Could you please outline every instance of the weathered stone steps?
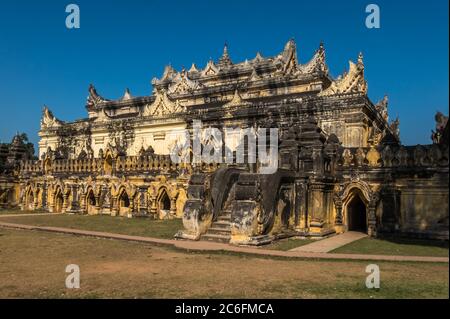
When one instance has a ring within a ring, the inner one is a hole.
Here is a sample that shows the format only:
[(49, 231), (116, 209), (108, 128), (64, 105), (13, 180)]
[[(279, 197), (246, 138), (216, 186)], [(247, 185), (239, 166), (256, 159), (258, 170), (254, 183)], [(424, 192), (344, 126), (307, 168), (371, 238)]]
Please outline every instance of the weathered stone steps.
[(225, 243), (229, 243), (231, 236), (231, 212), (224, 212), (224, 214), (218, 216), (217, 220), (213, 222), (211, 226), (205, 234), (200, 238), (203, 240)]

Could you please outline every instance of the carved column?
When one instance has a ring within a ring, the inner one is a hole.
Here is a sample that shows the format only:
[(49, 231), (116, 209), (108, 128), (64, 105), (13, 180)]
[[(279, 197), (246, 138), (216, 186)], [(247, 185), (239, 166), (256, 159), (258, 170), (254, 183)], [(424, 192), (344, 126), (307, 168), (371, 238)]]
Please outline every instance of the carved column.
[(323, 198), (324, 186), (321, 182), (312, 181), (309, 185), (308, 213), (310, 216), (309, 232), (313, 235), (320, 236), (322, 233), (325, 222), (324, 221), (324, 215)]
[(376, 232), (376, 220), (375, 205), (374, 205), (371, 203), (370, 202), (368, 209), (368, 235), (371, 237), (376, 237), (377, 233)]
[(111, 199), (111, 216), (117, 216), (118, 214), (118, 197), (116, 196), (112, 196)]
[(176, 198), (174, 197), (170, 199), (170, 219), (175, 218), (176, 214)]
[(44, 183), (42, 189), (42, 208), (43, 210), (47, 210), (48, 209), (47, 200), (48, 191), (48, 187), (47, 183)]
[(128, 218), (132, 218), (132, 217), (135, 212), (135, 196), (137, 195), (135, 195), (129, 198), (130, 202), (129, 209), (127, 216)]
[(308, 225), (307, 214), (307, 203), (308, 205), (307, 197), (308, 199), (307, 192), (307, 184), (302, 181), (297, 181), (295, 185), (296, 195), (295, 205), (296, 221), (295, 226), (298, 231), (302, 231), (307, 229)]
[(80, 205), (81, 213), (87, 213), (87, 201), (86, 196), (87, 196), (86, 194), (82, 194), (81, 198), (80, 199)]
[(66, 212), (67, 208), (68, 208), (69, 196), (70, 193), (66, 192), (65, 194), (64, 192), (63, 199), (63, 203), (62, 212)]
[(79, 212), (80, 207), (78, 199), (79, 195), (78, 194), (78, 184), (73, 184), (71, 187), (72, 198), (72, 202), (70, 204), (71, 209), (69, 209), (73, 212)]
[(377, 233), (376, 209), (376, 207), (379, 199), (379, 195), (380, 194), (376, 193), (371, 196), (368, 206), (368, 235), (371, 237), (376, 237)]
[(99, 213), (101, 208), (100, 205), (100, 200), (101, 190), (100, 192), (96, 192), (95, 196), (94, 194), (95, 200), (95, 205), (97, 215)]
[[(34, 196), (33, 201), (33, 208), (31, 209), (35, 210), (38, 209), (39, 203), (39, 198), (38, 196)], [(39, 189), (39, 187), (40, 186), (36, 185), (36, 192), (35, 190), (34, 194), (37, 194)], [(40, 195), (40, 192), (39, 193)]]
[(159, 218), (156, 216), (157, 212), (157, 207), (156, 198), (154, 197), (150, 197), (149, 201), (150, 213), (153, 217), (154, 215), (155, 219)]
[(54, 191), (49, 195), (51, 195), (50, 197), (50, 201), (48, 207), (49, 212), (54, 212), (55, 202), (55, 195)]
[(339, 199), (337, 200), (335, 200), (336, 216), (335, 217), (335, 225), (340, 226), (341, 226), (343, 221), (342, 206), (343, 205), (341, 200)]
[(139, 190), (139, 213), (142, 214), (146, 214), (148, 213), (147, 204), (147, 194), (148, 190), (147, 187), (141, 187)]

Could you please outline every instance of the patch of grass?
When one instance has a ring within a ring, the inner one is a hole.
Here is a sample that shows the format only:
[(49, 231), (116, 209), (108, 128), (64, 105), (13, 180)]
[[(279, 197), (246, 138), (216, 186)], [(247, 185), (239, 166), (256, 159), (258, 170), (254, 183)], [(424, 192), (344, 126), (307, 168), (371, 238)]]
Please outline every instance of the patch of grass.
[(42, 226), (61, 227), (75, 229), (116, 233), (120, 234), (151, 237), (168, 239), (172, 239), (176, 232), (183, 229), (182, 219), (164, 220), (155, 220), (144, 218), (133, 218), (105, 216), (99, 215), (71, 215), (59, 214), (57, 215), (29, 216), (3, 217), (0, 221), (14, 223), (38, 226)]
[[(0, 248), (0, 298), (209, 298), (213, 297), (222, 298), (448, 298), (449, 265), (445, 263), (415, 263), (377, 262), (381, 272), (381, 289), (371, 291), (365, 287), (367, 261), (282, 260), (226, 254), (193, 253), (140, 243), (31, 231), (3, 229), (2, 244)], [(67, 274), (64, 268), (69, 264), (80, 265), (81, 277), (81, 289), (66, 289), (64, 284)], [(226, 280), (222, 280), (218, 274), (226, 274)]]
[(286, 238), (288, 239), (284, 239), (276, 241), (268, 245), (261, 246), (262, 249), (279, 250), (286, 251), (317, 241), (317, 240), (308, 239), (292, 238)]
[(14, 215), (29, 214), (48, 213), (47, 211), (37, 210), (32, 211), (28, 210), (10, 209), (0, 209), (0, 216), (3, 215)]
[(448, 257), (449, 255), (449, 245), (448, 241), (426, 240), (418, 239), (396, 238), (364, 238), (334, 250), (330, 253), (368, 254), (385, 255), (419, 256)]

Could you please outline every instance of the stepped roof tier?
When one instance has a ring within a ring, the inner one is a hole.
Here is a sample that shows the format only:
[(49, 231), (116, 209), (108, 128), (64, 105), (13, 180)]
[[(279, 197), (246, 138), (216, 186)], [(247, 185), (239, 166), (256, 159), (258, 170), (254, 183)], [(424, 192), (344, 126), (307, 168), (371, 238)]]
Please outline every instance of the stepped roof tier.
[(174, 104), (166, 109), (172, 113), (187, 111), (189, 107), (219, 107), (228, 103), (232, 100), (237, 89), (243, 100), (259, 103), (275, 99), (314, 96), (318, 97), (352, 93), (367, 93), (367, 86), (364, 76), (364, 66), (361, 53), (356, 64), (350, 61), (350, 71), (334, 80), (330, 77), (326, 63), (324, 45), (321, 43), (311, 59), (302, 65), (298, 60), (295, 40), (289, 40), (280, 54), (272, 57), (264, 57), (259, 53), (252, 59), (237, 63), (233, 63), (227, 45), (225, 45), (222, 56), (217, 61), (209, 60), (203, 69), (193, 64), (189, 70), (184, 69), (177, 71), (170, 65), (166, 66), (160, 79), (154, 78), (151, 82), (153, 86), (153, 94), (149, 96), (137, 97), (132, 97), (128, 89), (122, 98), (115, 100), (106, 99), (99, 94), (94, 86), (90, 84), (86, 107), (89, 113), (89, 118), (101, 120), (118, 117), (151, 116), (164, 115), (164, 112), (152, 112), (147, 110), (155, 101), (164, 100), (166, 104)]

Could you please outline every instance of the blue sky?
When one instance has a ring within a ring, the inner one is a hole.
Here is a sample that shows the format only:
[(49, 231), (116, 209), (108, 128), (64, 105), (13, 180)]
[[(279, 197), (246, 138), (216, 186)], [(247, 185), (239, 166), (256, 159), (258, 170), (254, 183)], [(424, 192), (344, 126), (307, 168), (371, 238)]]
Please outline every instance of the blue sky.
[[(151, 94), (151, 78), (161, 76), (165, 65), (170, 63), (176, 68), (189, 67), (193, 61), (203, 68), (209, 58), (217, 59), (221, 54), (223, 44), (227, 41), (232, 60), (239, 61), (254, 57), (258, 50), (265, 56), (274, 55), (281, 51), (287, 39), (296, 39), (300, 63), (308, 61), (322, 40), (325, 44), (331, 75), (336, 76), (348, 68), (348, 59), (356, 60), (359, 51), (363, 51), (370, 98), (375, 102), (388, 93), (390, 118), (400, 117), (401, 139), (404, 144), (430, 143), (430, 131), (434, 126), (434, 114), (438, 109), (448, 114), (449, 86), (448, 0), (411, 1), (360, 1), (267, 1), (259, 0), (195, 1), (127, 0), (97, 1), (73, 0), (69, 1), (17, 1), (0, 3), (0, 141), (9, 141), (16, 131), (25, 132), (36, 144), (42, 107), (45, 103), (61, 120), (73, 120), (86, 117), (85, 103), (89, 83), (93, 83), (102, 96), (112, 99), (121, 97), (126, 87), (136, 96)], [(78, 3), (81, 13), (81, 29), (70, 30), (65, 27), (65, 7), (70, 3)], [(365, 25), (365, 7), (370, 3), (378, 4), (381, 11), (381, 29), (367, 29)]]

